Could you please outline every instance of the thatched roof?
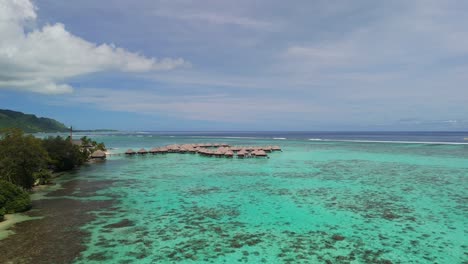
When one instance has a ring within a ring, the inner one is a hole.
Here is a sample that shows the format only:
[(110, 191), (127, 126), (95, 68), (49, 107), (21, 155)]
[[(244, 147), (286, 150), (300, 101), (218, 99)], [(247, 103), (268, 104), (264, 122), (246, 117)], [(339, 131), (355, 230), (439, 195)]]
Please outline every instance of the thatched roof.
[(240, 149), (237, 153), (237, 155), (247, 155), (248, 154), (246, 150), (244, 149)]
[(164, 152), (162, 153), (168, 152), (168, 148), (167, 147), (163, 147), (159, 149), (160, 152)]
[(237, 152), (237, 156), (243, 157), (247, 155), (247, 153), (245, 152)]
[(90, 157), (94, 159), (98, 158), (100, 159), (104, 159), (106, 158), (106, 154), (105, 152), (100, 150), (97, 150), (93, 152)]
[(153, 153), (158, 153), (160, 151), (159, 148), (155, 148), (157, 147), (153, 148), (148, 152)]
[(135, 154), (135, 151), (131, 150), (133, 149), (129, 149), (124, 153), (130, 155)]
[(145, 154), (149, 152), (147, 151), (143, 148), (139, 150), (138, 153), (141, 154)]
[(250, 156), (267, 157), (267, 152), (278, 151), (282, 149), (278, 146), (231, 146), (227, 144), (223, 143), (198, 143), (196, 144), (173, 144), (163, 147), (156, 147), (148, 151), (143, 148), (136, 152), (131, 149), (127, 150), (126, 154), (130, 155), (135, 154), (158, 153), (172, 153), (176, 152), (181, 153), (199, 153), (200, 155), (211, 156), (221, 156), (232, 157), (237, 154), (237, 156), (242, 157)]
[(179, 149), (179, 152), (184, 153), (188, 151), (187, 148), (183, 147)]
[(266, 152), (263, 150), (258, 150), (254, 152), (254, 155), (257, 156), (267, 156)]

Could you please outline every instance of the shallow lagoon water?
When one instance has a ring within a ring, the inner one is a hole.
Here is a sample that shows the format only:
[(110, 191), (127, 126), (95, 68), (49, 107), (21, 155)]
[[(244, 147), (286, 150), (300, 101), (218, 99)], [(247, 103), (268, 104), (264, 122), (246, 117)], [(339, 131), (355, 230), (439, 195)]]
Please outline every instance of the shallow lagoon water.
[[(106, 162), (87, 169), (81, 176), (93, 180), (113, 180), (112, 184), (100, 190), (95, 197), (112, 197), (116, 202), (113, 207), (94, 212), (98, 218), (81, 228), (91, 234), (86, 244), (87, 248), (77, 262), (147, 263), (196, 262), (225, 263), (340, 263), (462, 263), (468, 260), (467, 229), (468, 145), (319, 142), (238, 139), (220, 140), (234, 145), (266, 145), (281, 144), (284, 151), (271, 153), (270, 159), (238, 159), (212, 158), (189, 154), (148, 155), (131, 157), (111, 156)], [(202, 142), (219, 142), (220, 139), (209, 139), (150, 137), (116, 138), (104, 140), (122, 152), (128, 147), (149, 147), (173, 143)]]
[(192, 154), (173, 154), (126, 157), (121, 155), (110, 156), (107, 161), (84, 167), (72, 176), (76, 179), (92, 183), (76, 186), (72, 199), (112, 201), (112, 205), (83, 213), (91, 214), (96, 217), (79, 228), (86, 233), (85, 248), (75, 263), (331, 263), (466, 263), (468, 256), (467, 230), (468, 222), (468, 145), (367, 143), (295, 140), (278, 140), (235, 138), (208, 138), (118, 135), (97, 137), (119, 154), (129, 148), (151, 147), (175, 143), (224, 142), (234, 145), (281, 145), (284, 151), (271, 153), (269, 159), (233, 159), (204, 157)]

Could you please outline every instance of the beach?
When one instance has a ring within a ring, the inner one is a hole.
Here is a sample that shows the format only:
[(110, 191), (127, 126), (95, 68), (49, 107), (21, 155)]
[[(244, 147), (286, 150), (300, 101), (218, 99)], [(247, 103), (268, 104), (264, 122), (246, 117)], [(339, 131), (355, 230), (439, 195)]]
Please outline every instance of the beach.
[[(467, 209), (468, 144), (425, 143), (357, 142), (301, 139), (275, 135), (271, 137), (194, 135), (133, 134), (95, 134), (94, 139), (105, 142), (111, 154), (106, 161), (88, 165), (59, 177), (60, 188), (39, 196), (33, 201), (33, 209), (24, 215), (39, 218), (18, 223), (11, 230), (15, 233), (0, 241), (0, 262), (76, 263), (305, 263), (462, 263), (467, 260), (468, 245), (466, 241)], [(137, 155), (129, 157), (122, 154), (129, 148), (138, 149), (177, 144), (187, 144), (199, 142), (224, 142), (231, 145), (280, 145), (284, 152), (269, 152), (270, 159), (209, 158), (196, 154)]]

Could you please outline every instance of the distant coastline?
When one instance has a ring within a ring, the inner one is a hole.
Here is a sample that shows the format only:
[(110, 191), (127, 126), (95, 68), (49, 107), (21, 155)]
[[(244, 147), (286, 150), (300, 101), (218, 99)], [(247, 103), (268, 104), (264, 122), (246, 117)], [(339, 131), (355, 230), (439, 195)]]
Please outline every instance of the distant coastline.
[(28, 114), (21, 112), (10, 110), (4, 109), (0, 109), (0, 129), (13, 128), (17, 128), (27, 133), (48, 132), (66, 132), (70, 129), (62, 123), (54, 119), (50, 118), (42, 117), (38, 117), (33, 114)]

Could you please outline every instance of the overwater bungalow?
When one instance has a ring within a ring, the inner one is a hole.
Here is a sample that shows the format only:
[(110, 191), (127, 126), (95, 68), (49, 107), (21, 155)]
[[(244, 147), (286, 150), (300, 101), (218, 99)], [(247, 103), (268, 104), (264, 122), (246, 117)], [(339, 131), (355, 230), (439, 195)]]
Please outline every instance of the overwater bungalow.
[(137, 153), (141, 155), (146, 154), (149, 152), (143, 148), (141, 149), (137, 152)]
[(231, 148), (230, 146), (230, 150), (234, 152), (237, 152), (241, 150), (241, 147), (236, 146), (232, 146)]
[(267, 157), (267, 153), (263, 150), (258, 150), (253, 153), (256, 157)]
[[(155, 147), (148, 151), (143, 148), (136, 152), (131, 149), (124, 153), (128, 155), (152, 153), (152, 154), (163, 153), (197, 153), (203, 156), (228, 157), (232, 157), (236, 156), (240, 158), (251, 157), (268, 157), (267, 152), (280, 151), (282, 149), (278, 146), (232, 146), (232, 147), (227, 144), (221, 144), (201, 143), (199, 144), (186, 144), (180, 145), (174, 144), (163, 147)], [(214, 146), (219, 146), (215, 148)]]
[(212, 152), (209, 150), (205, 148), (200, 148), (202, 149), (199, 149), (198, 153), (204, 156), (208, 156), (212, 155)]
[(180, 146), (178, 145), (169, 145), (171, 146), (167, 146), (168, 152), (171, 153), (178, 153), (180, 150)]
[(224, 156), (232, 158), (234, 155), (234, 153), (230, 150), (229, 150), (225, 152), (224, 155)]
[(282, 149), (278, 146), (273, 146), (272, 149), (274, 151), (282, 151)]
[(149, 153), (154, 154), (160, 153), (159, 152), (159, 148), (155, 148), (157, 147), (153, 148), (149, 151)]
[(237, 152), (237, 157), (239, 158), (243, 158), (247, 156), (247, 152), (244, 150), (239, 150), (241, 151)]
[(134, 155), (137, 153), (131, 149), (129, 149), (124, 153), (127, 155)]
[(106, 153), (104, 151), (100, 150), (97, 150), (93, 152), (90, 157), (93, 159), (106, 159)]
[(168, 153), (168, 151), (167, 147), (163, 147), (159, 149), (159, 153), (164, 153), (162, 154)]
[(250, 152), (254, 151), (257, 149), (255, 147), (249, 146), (245, 148), (247, 149), (246, 150)]
[(192, 154), (197, 153), (198, 149), (197, 151), (197, 148), (190, 148), (189, 147), (188, 152)]

